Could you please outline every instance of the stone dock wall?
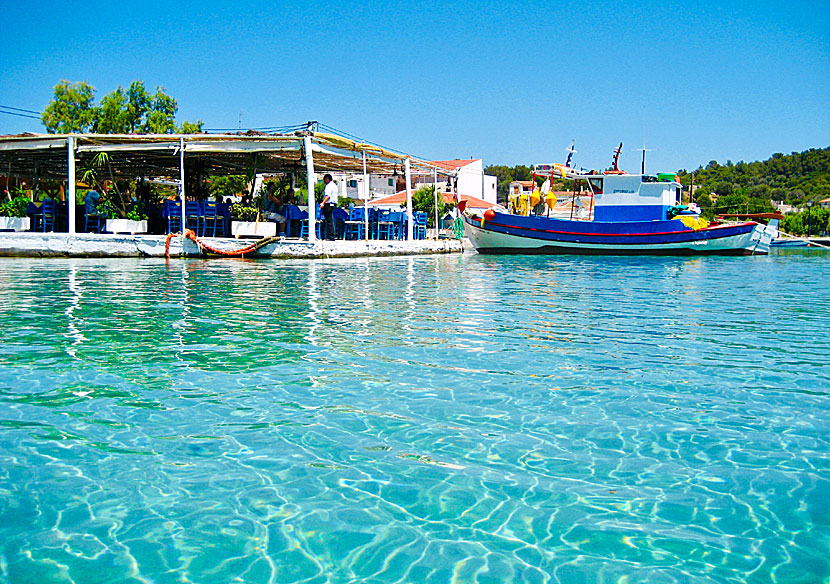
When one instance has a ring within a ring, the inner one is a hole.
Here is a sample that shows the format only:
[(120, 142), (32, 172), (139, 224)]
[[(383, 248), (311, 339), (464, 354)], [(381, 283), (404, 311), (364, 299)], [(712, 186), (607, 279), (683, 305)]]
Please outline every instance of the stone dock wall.
[[(81, 234), (19, 232), (0, 232), (0, 256), (33, 257), (164, 257), (166, 236), (154, 235), (121, 235), (85, 233)], [(460, 240), (377, 241), (317, 241), (311, 243), (303, 240), (287, 239), (267, 244), (247, 257), (283, 259), (296, 258), (322, 258), (461, 253), (463, 249)], [(199, 247), (192, 240), (175, 237), (170, 240), (170, 257), (203, 257)], [(251, 246), (255, 239), (201, 238), (208, 245), (219, 250), (232, 251)]]

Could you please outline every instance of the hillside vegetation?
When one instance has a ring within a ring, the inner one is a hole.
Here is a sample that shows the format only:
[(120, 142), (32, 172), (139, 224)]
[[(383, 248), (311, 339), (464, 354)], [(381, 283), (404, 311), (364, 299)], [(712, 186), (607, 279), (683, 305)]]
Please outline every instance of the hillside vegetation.
[[(713, 160), (704, 168), (699, 168), (693, 172), (694, 183), (700, 187), (695, 191), (695, 197), (702, 206), (709, 206), (713, 192), (717, 194), (718, 201), (716, 207), (743, 202), (755, 203), (772, 200), (785, 202), (794, 206), (802, 206), (808, 201), (817, 201), (830, 196), (830, 147), (785, 155), (779, 153), (764, 161), (733, 164), (730, 160), (723, 165)], [(679, 172), (684, 185), (691, 184), (691, 178), (685, 170)]]

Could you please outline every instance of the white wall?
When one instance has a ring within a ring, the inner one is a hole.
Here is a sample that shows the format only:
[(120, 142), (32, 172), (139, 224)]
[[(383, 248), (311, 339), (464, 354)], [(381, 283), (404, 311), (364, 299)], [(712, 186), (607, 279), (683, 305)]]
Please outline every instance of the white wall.
[(483, 160), (472, 160), (469, 164), (458, 169), (458, 173), (457, 190), (459, 194), (482, 198), (482, 192)]
[[(353, 199), (364, 199), (366, 190), (362, 174), (331, 173), (334, 179), (338, 184), (340, 191), (340, 196), (347, 197)], [(394, 177), (388, 176), (373, 175), (369, 174), (369, 179), (371, 195), (369, 200), (390, 195), (395, 193), (395, 182)], [(389, 185), (389, 180), (392, 180), (392, 185)]]
[(483, 193), (480, 198), (486, 201), (494, 204), (497, 203), (497, 177), (488, 175), (483, 175)]

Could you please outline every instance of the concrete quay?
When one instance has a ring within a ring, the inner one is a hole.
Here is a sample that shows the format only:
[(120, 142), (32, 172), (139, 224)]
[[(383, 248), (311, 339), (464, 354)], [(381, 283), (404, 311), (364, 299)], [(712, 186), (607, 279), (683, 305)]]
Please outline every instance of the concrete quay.
[[(84, 233), (80, 234), (23, 232), (0, 232), (0, 256), (13, 257), (165, 257), (165, 235), (133, 235)], [(441, 240), (422, 240), (316, 241), (312, 242), (296, 239), (285, 239), (269, 243), (254, 252), (242, 256), (248, 258), (295, 259), (336, 258), (457, 253), (463, 253), (462, 242), (453, 239)], [(194, 241), (176, 236), (170, 239), (170, 257), (202, 257), (206, 255)], [(256, 241), (252, 239), (200, 238), (202, 242), (218, 250), (233, 252), (249, 246)]]

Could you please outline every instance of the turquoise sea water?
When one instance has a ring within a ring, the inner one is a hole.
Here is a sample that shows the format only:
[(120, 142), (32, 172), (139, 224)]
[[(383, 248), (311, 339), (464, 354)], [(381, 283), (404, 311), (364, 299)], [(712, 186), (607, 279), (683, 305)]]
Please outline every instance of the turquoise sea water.
[(0, 582), (156, 583), (295, 582), (817, 583), (830, 577), (830, 255), (807, 252), (752, 258), (609, 258), (456, 256), (315, 261), (0, 260)]

